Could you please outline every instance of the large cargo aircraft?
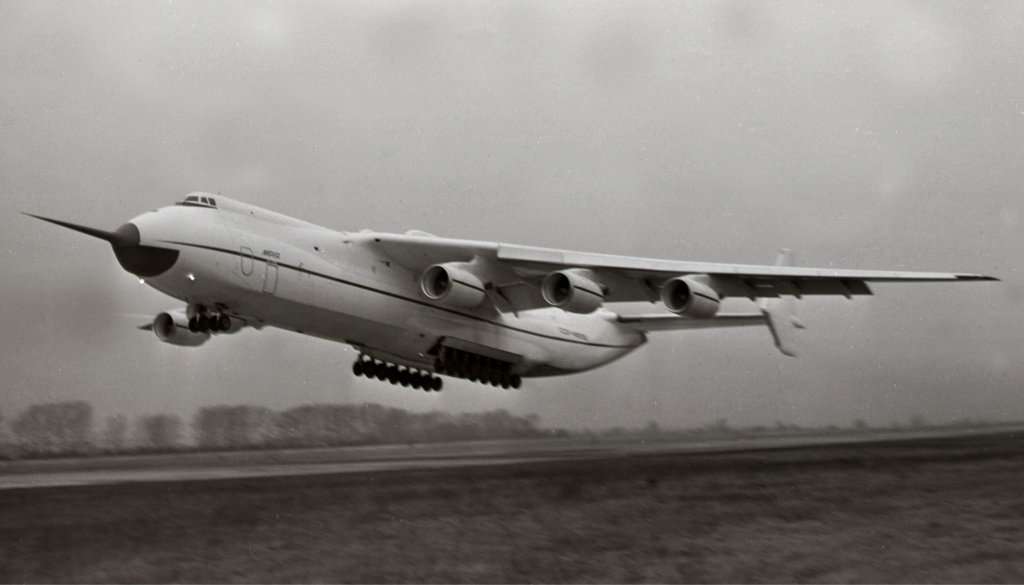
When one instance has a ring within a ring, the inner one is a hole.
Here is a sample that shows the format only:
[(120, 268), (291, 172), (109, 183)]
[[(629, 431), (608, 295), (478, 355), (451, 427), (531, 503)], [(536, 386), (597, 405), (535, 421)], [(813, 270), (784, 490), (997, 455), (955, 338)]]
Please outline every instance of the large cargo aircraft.
[[(803, 326), (790, 309), (796, 299), (811, 295), (870, 296), (869, 282), (905, 282), (997, 280), (992, 277), (968, 274), (822, 269), (790, 267), (784, 252), (774, 267), (647, 259), (445, 238), (413, 230), (403, 234), (335, 231), (218, 195), (192, 193), (177, 204), (139, 215), (112, 232), (28, 214), (109, 242), (120, 265), (157, 290), (186, 303), (185, 308), (159, 314), (144, 329), (152, 330), (161, 341), (182, 346), (200, 346), (214, 335), (233, 333), (244, 327), (275, 327), (352, 345), (360, 352), (353, 373), (426, 390), (441, 390), (441, 374), (506, 388), (519, 388), (522, 378), (567, 374), (596, 368), (623, 356), (645, 343), (649, 332), (766, 324), (779, 351), (794, 356), (792, 333)], [(650, 315), (621, 315), (606, 308), (607, 303), (660, 302), (666, 310)], [(758, 313), (721, 314), (721, 302), (731, 296), (758, 301)]]

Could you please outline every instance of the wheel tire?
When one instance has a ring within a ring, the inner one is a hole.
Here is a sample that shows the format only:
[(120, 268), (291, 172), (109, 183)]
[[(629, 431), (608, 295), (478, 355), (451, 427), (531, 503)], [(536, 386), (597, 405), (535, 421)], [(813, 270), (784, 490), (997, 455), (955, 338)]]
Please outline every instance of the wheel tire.
[(205, 316), (199, 316), (197, 319), (197, 327), (199, 332), (205, 333), (209, 332), (210, 328), (210, 324), (209, 319)]
[(432, 379), (431, 388), (434, 392), (440, 392), (443, 387), (443, 383), (442, 378), (436, 377)]
[(364, 369), (361, 361), (355, 361), (352, 366), (353, 374), (358, 377), (363, 375)]
[(190, 332), (194, 333), (198, 332), (198, 325), (196, 317), (191, 317), (188, 322), (188, 328)]
[(383, 381), (387, 378), (388, 374), (388, 368), (385, 364), (381, 363), (375, 363), (375, 376), (379, 381)]
[(226, 315), (221, 315), (218, 321), (218, 326), (221, 331), (228, 331), (231, 327), (232, 323), (230, 318)]
[(517, 374), (513, 374), (510, 378), (510, 384), (512, 388), (516, 389), (520, 388), (522, 382), (521, 377)]

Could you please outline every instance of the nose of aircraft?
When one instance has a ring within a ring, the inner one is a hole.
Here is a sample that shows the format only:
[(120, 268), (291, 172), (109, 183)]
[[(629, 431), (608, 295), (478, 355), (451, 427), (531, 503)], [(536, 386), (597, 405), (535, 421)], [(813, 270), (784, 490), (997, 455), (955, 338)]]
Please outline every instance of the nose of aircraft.
[(179, 254), (177, 250), (140, 245), (141, 237), (138, 227), (133, 223), (127, 222), (111, 233), (107, 231), (26, 213), (26, 215), (98, 238), (109, 242), (120, 265), (127, 271), (139, 277), (152, 277), (163, 273), (170, 269), (177, 260)]
[(178, 259), (179, 254), (178, 250), (140, 245), (140, 234), (136, 225), (130, 222), (124, 224), (113, 233), (118, 236), (120, 241), (116, 243), (112, 241), (113, 250), (118, 261), (125, 270), (139, 277), (152, 277), (163, 273), (170, 269)]

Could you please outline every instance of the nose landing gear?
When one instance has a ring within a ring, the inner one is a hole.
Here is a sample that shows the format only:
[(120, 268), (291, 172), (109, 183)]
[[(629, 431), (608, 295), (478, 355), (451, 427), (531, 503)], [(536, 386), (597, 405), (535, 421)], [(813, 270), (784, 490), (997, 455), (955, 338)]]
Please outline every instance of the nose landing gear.
[(232, 321), (227, 315), (219, 314), (208, 314), (204, 312), (190, 318), (188, 324), (189, 330), (194, 333), (197, 332), (215, 332), (228, 331), (232, 325)]

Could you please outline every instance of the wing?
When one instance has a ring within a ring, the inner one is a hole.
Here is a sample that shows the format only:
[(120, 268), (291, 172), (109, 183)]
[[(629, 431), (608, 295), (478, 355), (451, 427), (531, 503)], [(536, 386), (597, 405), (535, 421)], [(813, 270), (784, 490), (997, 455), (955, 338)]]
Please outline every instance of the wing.
[[(608, 274), (646, 284), (652, 290), (659, 288), (667, 280), (677, 276), (706, 275), (711, 277), (712, 287), (723, 297), (743, 297), (753, 299), (778, 296), (782, 294), (800, 297), (804, 295), (841, 295), (847, 297), (872, 294), (867, 282), (924, 282), (998, 280), (991, 277), (973, 274), (829, 269), (674, 261), (561, 251), (520, 246), (500, 245), (497, 258), (526, 270), (544, 273), (567, 267), (588, 268), (599, 274)], [(651, 300), (642, 298), (635, 291), (625, 290), (618, 296), (613, 289), (605, 299), (612, 301)]]
[(701, 277), (720, 297), (768, 298), (789, 295), (800, 298), (806, 295), (839, 295), (847, 297), (872, 294), (868, 282), (950, 282), (999, 280), (988, 276), (958, 273), (857, 270), (730, 264), (663, 260), (568, 251), (535, 247), (441, 238), (417, 232), (404, 235), (371, 233), (363, 236), (366, 242), (376, 245), (395, 262), (416, 273), (421, 273), (431, 265), (446, 263), (474, 263), (491, 297), (500, 310), (521, 310), (549, 306), (540, 293), (541, 283), (547, 275), (560, 270), (583, 270), (599, 284), (605, 302), (657, 301), (663, 285), (671, 279), (689, 276)]

